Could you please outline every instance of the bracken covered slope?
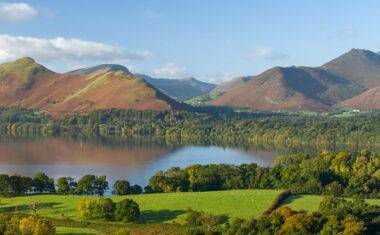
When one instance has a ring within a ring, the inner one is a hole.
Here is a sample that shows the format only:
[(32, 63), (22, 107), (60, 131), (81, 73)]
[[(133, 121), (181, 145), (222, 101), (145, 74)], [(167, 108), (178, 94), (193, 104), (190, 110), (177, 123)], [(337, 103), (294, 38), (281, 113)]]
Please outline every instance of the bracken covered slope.
[(332, 105), (350, 97), (351, 94), (358, 94), (365, 89), (345, 79), (338, 77), (318, 68), (300, 67), (289, 67), (285, 68), (279, 67), (275, 67), (260, 74), (249, 81), (227, 92), (218, 98), (210, 102), (211, 105), (222, 106), (234, 106), (262, 110), (278, 110), (282, 109), (301, 110), (327, 110)]
[(11, 63), (0, 65), (0, 106), (19, 106), (31, 109), (45, 110), (53, 117), (61, 117), (65, 115), (78, 114), (86, 113), (95, 109), (117, 108), (124, 109), (149, 110), (158, 110), (187, 109), (188, 107), (175, 101), (154, 88), (143, 79), (121, 71), (115, 72), (99, 73), (87, 76), (71, 74), (61, 74), (55, 73), (38, 64), (32, 58), (23, 58)]

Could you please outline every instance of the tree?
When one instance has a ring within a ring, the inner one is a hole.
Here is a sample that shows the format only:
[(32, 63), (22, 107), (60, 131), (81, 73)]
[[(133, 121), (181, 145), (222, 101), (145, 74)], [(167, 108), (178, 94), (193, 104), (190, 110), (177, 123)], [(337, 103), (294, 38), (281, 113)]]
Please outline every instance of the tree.
[(57, 191), (58, 193), (67, 195), (68, 194), (74, 194), (75, 190), (76, 190), (77, 184), (72, 177), (61, 177), (57, 179), (57, 187), (58, 187)]
[(115, 203), (109, 198), (100, 198), (96, 204), (95, 209), (95, 213), (96, 217), (109, 221), (111, 221), (115, 220), (115, 216), (114, 214), (116, 207)]
[(34, 234), (32, 235), (55, 235), (55, 228), (49, 220), (45, 219), (39, 219), (36, 224)]
[(9, 176), (6, 174), (1, 174), (0, 177), (0, 195), (5, 197), (9, 195), (10, 186), (9, 183)]
[(130, 192), (132, 194), (141, 194), (142, 192), (142, 187), (136, 184), (132, 186)]
[(35, 217), (31, 216), (27, 217), (26, 217), (20, 220), (20, 224), (19, 227), (22, 235), (33, 235), (35, 228), (36, 224), (36, 220)]
[(112, 194), (115, 195), (126, 195), (130, 193), (130, 185), (128, 181), (126, 180), (117, 180), (114, 184)]
[(280, 230), (277, 231), (276, 234), (290, 234), (288, 235), (295, 234), (314, 234), (318, 232), (319, 230), (319, 224), (318, 219), (314, 217), (311, 215), (303, 213), (298, 213), (286, 219)]
[(93, 195), (95, 191), (96, 180), (96, 176), (94, 175), (84, 175), (78, 182), (78, 186), (76, 190), (76, 193), (81, 195), (85, 194), (86, 195)]
[(34, 201), (31, 201), (29, 205), (29, 209), (30, 209), (34, 212), (34, 216), (37, 216), (37, 212), (39, 209), (38, 202), (36, 200), (32, 200)]
[(95, 212), (96, 203), (96, 199), (95, 198), (92, 198), (88, 199), (81, 199), (78, 203), (78, 212), (80, 216), (88, 218), (92, 218), (96, 217)]
[(95, 184), (95, 194), (100, 195), (98, 196), (103, 196), (105, 191), (109, 189), (108, 182), (106, 181), (106, 177), (107, 176), (103, 175), (99, 177), (96, 177)]
[(139, 217), (140, 213), (139, 206), (136, 202), (131, 199), (124, 199), (116, 204), (115, 217), (117, 221), (128, 222), (134, 221)]
[(48, 177), (45, 173), (41, 172), (35, 175), (32, 182), (33, 187), (33, 191), (41, 193), (45, 192), (49, 192), (51, 193), (55, 192), (54, 180), (53, 179)]

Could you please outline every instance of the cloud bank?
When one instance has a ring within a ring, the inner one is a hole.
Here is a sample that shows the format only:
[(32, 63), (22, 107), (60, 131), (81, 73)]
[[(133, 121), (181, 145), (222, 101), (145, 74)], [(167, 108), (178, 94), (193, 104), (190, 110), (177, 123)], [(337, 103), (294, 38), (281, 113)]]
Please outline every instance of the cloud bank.
[(36, 9), (25, 3), (10, 3), (4, 2), (6, 3), (0, 3), (0, 20), (13, 23), (24, 22), (34, 20), (38, 13)]
[(67, 39), (60, 37), (52, 39), (48, 39), (28, 37), (16, 37), (4, 34), (0, 34), (0, 62), (12, 61), (21, 57), (29, 56), (39, 61), (48, 62), (61, 62), (72, 63), (84, 61), (119, 62), (123, 63), (136, 60), (141, 60), (145, 59), (150, 55), (149, 51), (128, 51), (120, 47), (110, 45), (98, 42), (86, 41), (79, 39)]
[(173, 63), (168, 63), (163, 67), (154, 69), (152, 73), (153, 76), (164, 77), (175, 77), (186, 76), (187, 74), (188, 73), (186, 68), (177, 66)]

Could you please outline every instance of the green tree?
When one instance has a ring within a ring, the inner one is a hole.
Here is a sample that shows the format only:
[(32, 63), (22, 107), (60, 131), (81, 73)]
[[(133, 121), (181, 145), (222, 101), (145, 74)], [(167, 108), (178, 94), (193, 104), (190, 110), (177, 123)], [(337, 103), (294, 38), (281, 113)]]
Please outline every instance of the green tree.
[(114, 184), (112, 194), (115, 195), (125, 195), (130, 194), (130, 185), (128, 181), (126, 180), (117, 180)]
[(109, 198), (100, 198), (96, 204), (95, 209), (95, 213), (96, 217), (109, 221), (111, 221), (115, 220), (115, 216), (114, 213), (116, 208), (116, 204)]
[(124, 199), (116, 204), (115, 217), (115, 218), (117, 221), (128, 222), (134, 221), (139, 217), (140, 213), (139, 205), (134, 201), (131, 199)]
[(45, 173), (41, 172), (39, 173), (38, 173), (34, 176), (32, 184), (33, 186), (33, 191), (41, 193), (45, 192), (49, 192), (51, 193), (55, 192), (54, 180), (53, 179), (48, 177)]

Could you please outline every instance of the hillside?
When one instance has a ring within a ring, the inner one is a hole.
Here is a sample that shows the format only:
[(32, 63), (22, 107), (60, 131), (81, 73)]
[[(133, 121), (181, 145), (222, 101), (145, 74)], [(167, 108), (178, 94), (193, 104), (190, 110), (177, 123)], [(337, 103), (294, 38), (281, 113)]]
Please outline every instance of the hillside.
[(137, 74), (135, 75), (144, 78), (147, 82), (151, 84), (166, 94), (172, 97), (180, 100), (184, 100), (199, 96), (205, 94), (217, 86), (214, 84), (203, 82), (191, 77), (189, 78), (175, 79), (157, 78), (153, 78), (149, 76), (141, 74)]
[(377, 86), (357, 96), (350, 99), (344, 101), (336, 105), (338, 107), (347, 107), (356, 108), (362, 110), (376, 109), (380, 109), (380, 86)]
[(370, 89), (376, 86), (380, 86), (380, 55), (371, 51), (367, 50), (357, 49), (353, 49), (348, 52), (329, 62), (320, 67), (331, 73), (344, 78), (365, 88)]
[(318, 68), (302, 67), (275, 67), (264, 72), (258, 75), (249, 81), (238, 86), (225, 93), (225, 94), (210, 102), (211, 105), (222, 106), (232, 106), (263, 110), (279, 110), (283, 109), (298, 110), (327, 110), (331, 105), (351, 97), (354, 94), (358, 94), (364, 91), (362, 87), (345, 79), (336, 76)]
[(71, 74), (84, 75), (82, 76), (89, 75), (104, 73), (109, 72), (115, 71), (114, 72), (118, 71), (122, 71), (128, 74), (130, 74), (129, 70), (125, 67), (120, 65), (114, 64), (100, 64), (102, 65), (93, 66), (75, 70), (66, 73)]
[(207, 93), (200, 96), (195, 97), (186, 101), (186, 103), (193, 105), (199, 106), (200, 105), (205, 105), (209, 102), (217, 98), (222, 95), (226, 92), (236, 87), (253, 79), (253, 76), (248, 76), (244, 77), (238, 77), (226, 82), (221, 83), (219, 84), (213, 89)]
[(84, 76), (72, 74), (59, 74), (51, 71), (38, 64), (33, 60), (29, 58), (23, 58), (11, 63), (0, 65), (0, 106), (20, 106), (24, 108), (46, 110), (51, 117), (60, 117), (70, 114), (81, 114), (96, 109), (114, 108), (144, 110), (156, 110), (187, 109), (187, 106), (180, 104), (157, 90), (142, 79), (122, 71), (98, 74), (96, 73), (88, 76)]

